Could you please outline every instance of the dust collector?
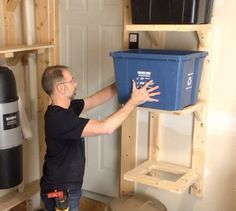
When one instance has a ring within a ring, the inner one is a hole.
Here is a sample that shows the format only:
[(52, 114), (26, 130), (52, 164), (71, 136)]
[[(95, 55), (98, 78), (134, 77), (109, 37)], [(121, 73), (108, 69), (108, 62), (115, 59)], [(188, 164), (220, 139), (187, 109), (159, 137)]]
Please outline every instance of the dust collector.
[(22, 136), (21, 132), (19, 114), (18, 103), (18, 99), (16, 87), (16, 82), (13, 73), (10, 69), (6, 67), (0, 66), (0, 189), (6, 189), (17, 185), (21, 183), (23, 175), (22, 154)]

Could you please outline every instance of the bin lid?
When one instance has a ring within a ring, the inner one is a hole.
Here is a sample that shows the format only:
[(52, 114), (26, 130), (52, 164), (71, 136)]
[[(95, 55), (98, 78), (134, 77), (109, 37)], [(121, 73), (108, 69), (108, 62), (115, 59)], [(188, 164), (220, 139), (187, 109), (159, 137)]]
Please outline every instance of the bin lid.
[(9, 68), (4, 66), (0, 66), (0, 103), (7, 103), (12, 102), (18, 100), (16, 85), (16, 83), (15, 78), (13, 73)]
[(161, 60), (186, 61), (191, 59), (194, 58), (202, 58), (207, 56), (209, 52), (201, 51), (181, 50), (173, 50), (153, 49), (130, 49), (132, 50), (119, 51), (113, 52), (109, 55), (111, 55), (116, 58), (129, 58), (148, 59)]

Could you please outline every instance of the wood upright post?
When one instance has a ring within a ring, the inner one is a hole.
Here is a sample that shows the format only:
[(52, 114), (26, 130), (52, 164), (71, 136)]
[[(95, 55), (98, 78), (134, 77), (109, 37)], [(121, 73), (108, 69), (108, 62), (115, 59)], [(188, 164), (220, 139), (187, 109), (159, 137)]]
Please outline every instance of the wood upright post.
[(48, 49), (45, 53), (37, 55), (37, 63), (38, 97), (38, 107), (39, 111), (38, 112), (39, 118), (38, 122), (39, 130), (39, 138), (40, 160), (40, 167), (42, 171), (42, 168), (44, 159), (45, 151), (45, 145), (44, 122), (44, 114), (46, 109), (48, 105), (48, 98), (44, 92), (41, 87), (41, 78), (44, 70), (48, 65), (59, 64), (59, 44), (58, 46), (59, 38), (59, 27), (58, 23), (59, 15), (59, 0), (35, 0), (35, 11), (36, 33), (36, 42), (40, 44), (46, 43), (55, 44), (56, 48), (52, 49)]

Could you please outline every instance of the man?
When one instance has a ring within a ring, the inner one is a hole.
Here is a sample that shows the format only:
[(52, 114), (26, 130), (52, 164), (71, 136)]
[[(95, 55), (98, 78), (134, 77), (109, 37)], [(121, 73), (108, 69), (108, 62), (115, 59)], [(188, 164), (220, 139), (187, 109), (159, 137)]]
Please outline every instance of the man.
[(48, 211), (55, 210), (55, 200), (52, 198), (48, 198), (48, 193), (58, 191), (63, 191), (65, 195), (69, 195), (69, 203), (70, 211), (75, 211), (79, 210), (79, 202), (83, 180), (85, 164), (84, 137), (106, 134), (110, 134), (119, 127), (134, 109), (138, 105), (146, 101), (155, 102), (159, 100), (151, 98), (161, 93), (157, 92), (158, 86), (148, 89), (149, 85), (154, 85), (151, 80), (138, 90), (133, 80), (132, 94), (130, 100), (121, 108), (103, 120), (87, 119), (79, 117), (81, 113), (93, 108), (104, 103), (113, 97), (116, 93), (115, 83), (99, 91), (95, 94), (84, 99), (78, 99), (74, 100), (77, 88), (77, 83), (67, 66), (58, 65), (47, 67), (42, 77), (42, 86), (44, 90), (49, 96), (51, 100), (51, 104), (49, 105), (45, 114), (45, 138), (47, 146), (43, 171), (43, 175), (41, 179), (41, 197), (45, 206)]

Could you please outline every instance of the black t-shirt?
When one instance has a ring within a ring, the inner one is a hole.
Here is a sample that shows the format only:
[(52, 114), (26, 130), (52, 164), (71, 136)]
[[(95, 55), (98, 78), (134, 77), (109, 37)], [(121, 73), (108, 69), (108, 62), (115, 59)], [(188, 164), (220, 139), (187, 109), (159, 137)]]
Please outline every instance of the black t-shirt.
[(84, 139), (81, 135), (85, 126), (88, 123), (89, 119), (80, 118), (79, 116), (82, 111), (84, 107), (84, 100), (73, 100), (70, 105), (69, 109), (65, 109), (59, 106), (49, 105), (45, 114), (45, 138), (47, 147), (46, 151), (45, 160), (43, 168), (43, 175), (41, 179), (41, 192), (47, 192), (52, 191), (56, 189), (61, 190), (81, 188), (82, 186), (84, 173), (85, 163), (85, 158)]

